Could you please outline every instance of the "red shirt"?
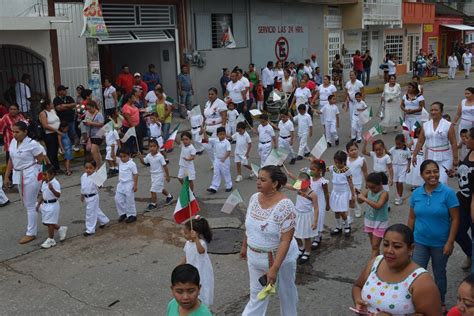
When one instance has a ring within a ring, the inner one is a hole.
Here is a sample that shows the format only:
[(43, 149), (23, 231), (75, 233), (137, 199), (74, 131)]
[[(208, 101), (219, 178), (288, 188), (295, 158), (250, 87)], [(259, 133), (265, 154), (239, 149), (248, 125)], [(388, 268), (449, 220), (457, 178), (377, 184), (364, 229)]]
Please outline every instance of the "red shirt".
[(8, 113), (8, 109), (4, 106), (0, 106), (0, 118), (1, 118)]
[(142, 92), (140, 96), (140, 99), (143, 100), (148, 91), (148, 85), (142, 80), (140, 80), (139, 84), (133, 83), (133, 88), (141, 89)]
[(134, 78), (132, 74), (128, 73), (120, 73), (117, 78), (116, 83), (119, 87), (123, 88), (127, 94), (131, 93), (133, 88), (134, 82)]
[(3, 117), (0, 121), (0, 132), (3, 136), (4, 144), (4, 148), (5, 152), (9, 152), (9, 146), (13, 138), (12, 126), (19, 121), (21, 121), (28, 122), (21, 113), (20, 113), (13, 117), (12, 117), (8, 114), (4, 116)]
[(364, 70), (363, 65), (363, 60), (361, 56), (355, 55), (354, 54), (353, 60), (354, 66), (354, 70), (358, 71), (362, 71)]
[(124, 121), (123, 119), (122, 125), (126, 127), (134, 127), (138, 125), (139, 123), (139, 109), (134, 106), (132, 106), (127, 103), (123, 106), (122, 111), (122, 113), (125, 114), (129, 114), (130, 116), (130, 125), (125, 118)]
[(315, 90), (316, 86), (315, 82), (311, 80), (308, 80), (307, 84), (306, 85), (306, 86), (312, 93)]

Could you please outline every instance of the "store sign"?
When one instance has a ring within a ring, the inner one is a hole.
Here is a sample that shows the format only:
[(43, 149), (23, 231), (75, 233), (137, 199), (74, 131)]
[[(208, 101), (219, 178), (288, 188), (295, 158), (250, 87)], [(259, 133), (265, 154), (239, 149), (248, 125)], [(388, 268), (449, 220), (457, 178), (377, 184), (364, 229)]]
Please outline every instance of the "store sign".
[(81, 33), (81, 37), (85, 35), (88, 37), (104, 37), (108, 36), (108, 32), (103, 18), (101, 8), (98, 0), (85, 0), (83, 12), (84, 25)]
[(424, 24), (423, 29), (425, 33), (432, 33), (433, 31), (433, 25), (431, 24)]

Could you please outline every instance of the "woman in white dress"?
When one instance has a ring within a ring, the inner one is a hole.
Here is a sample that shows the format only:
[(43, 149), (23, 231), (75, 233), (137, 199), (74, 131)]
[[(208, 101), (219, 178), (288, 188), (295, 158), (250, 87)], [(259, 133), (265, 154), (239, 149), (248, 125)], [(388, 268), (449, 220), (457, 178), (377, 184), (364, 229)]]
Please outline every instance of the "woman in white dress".
[(417, 122), (421, 125), (423, 121), (423, 117), (422, 113), (425, 106), (425, 101), (423, 95), (421, 95), (418, 86), (417, 82), (409, 82), (407, 88), (407, 92), (402, 98), (400, 107), (404, 114), (404, 120), (408, 127), (410, 131), (413, 130)]
[(266, 166), (259, 170), (257, 181), (257, 192), (250, 199), (245, 221), (246, 233), (242, 246), (241, 257), (247, 260), (250, 280), (250, 299), (243, 312), (243, 316), (258, 315), (265, 315), (269, 301), (268, 297), (262, 301), (257, 298), (257, 294), (264, 288), (264, 284), (274, 284), (278, 281), (278, 295), (280, 299), (280, 312), (281, 316), (297, 315), (297, 309), (298, 295), (295, 283), (296, 271), (296, 262), (298, 255), (298, 247), (296, 241), (293, 237), (295, 229), (295, 207), (291, 200), (279, 190), (287, 183), (287, 176), (276, 166)]
[(104, 82), (104, 86), (105, 88), (103, 93), (104, 99), (104, 105), (106, 117), (111, 116), (114, 114), (117, 108), (118, 100), (116, 90), (109, 79), (105, 79)]
[(381, 100), (384, 104), (385, 109), (383, 118), (380, 124), (383, 128), (393, 128), (398, 129), (399, 125), (399, 118), (402, 117), (400, 106), (399, 107), (402, 93), (400, 85), (396, 81), (396, 76), (390, 74), (388, 78), (389, 82), (385, 84), (383, 94), (382, 92)]
[(458, 156), (458, 151), (454, 125), (450, 122), (442, 118), (444, 105), (440, 102), (434, 102), (431, 106), (430, 110), (431, 116), (431, 120), (423, 124), (415, 150), (412, 155), (412, 160), (413, 166), (417, 166), (417, 160), (418, 154), (423, 146), (424, 144), (426, 153), (424, 160), (430, 159), (435, 161), (440, 167), (440, 182), (447, 184), (448, 174), (456, 170), (459, 161)]
[[(216, 131), (218, 127), (225, 127), (227, 120), (227, 106), (225, 102), (217, 97), (218, 93), (216, 88), (210, 88), (208, 91), (208, 101), (207, 101), (204, 109), (205, 127), (206, 132), (211, 135), (210, 138), (217, 138)], [(203, 144), (212, 162), (214, 161), (214, 157), (213, 148), (209, 143)]]
[(20, 196), (27, 213), (28, 222), (26, 234), (20, 239), (19, 243), (24, 244), (36, 239), (37, 229), (37, 220), (36, 203), (41, 184), (38, 180), (38, 175), (41, 171), (41, 163), (45, 160), (44, 153), (44, 148), (37, 142), (27, 136), (28, 130), (26, 123), (19, 121), (13, 125), (12, 129), (14, 138), (11, 142), (9, 148), (10, 158), (7, 164), (4, 180), (5, 187), (9, 187), (11, 183), (9, 178), (13, 171), (13, 184), (17, 185)]
[(289, 96), (290, 95), (295, 91), (296, 87), (296, 80), (295, 78), (291, 76), (291, 71), (288, 69), (286, 69), (285, 72), (284, 77), (282, 80), (282, 84), (281, 91), (285, 93)]
[[(321, 111), (324, 106), (329, 104), (328, 98), (329, 96), (334, 94), (337, 92), (337, 88), (332, 84), (331, 83), (331, 79), (329, 75), (325, 75), (323, 78), (323, 82), (322, 85), (318, 86), (317, 90), (317, 94), (319, 98), (319, 111)], [(320, 117), (321, 124), (324, 126), (325, 119), (323, 114), (321, 114)]]
[(454, 118), (453, 124), (458, 124), (458, 134), (460, 134), (461, 130), (465, 129), (469, 130), (469, 129), (474, 127), (474, 86), (466, 88), (464, 93), (466, 98), (462, 100), (458, 106), (455, 119)]

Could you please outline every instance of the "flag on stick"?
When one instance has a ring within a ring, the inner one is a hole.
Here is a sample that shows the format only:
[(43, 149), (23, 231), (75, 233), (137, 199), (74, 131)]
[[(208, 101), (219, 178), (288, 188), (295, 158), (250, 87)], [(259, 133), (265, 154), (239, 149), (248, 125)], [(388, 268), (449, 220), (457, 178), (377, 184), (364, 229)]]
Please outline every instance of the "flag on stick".
[(413, 139), (415, 132), (416, 129), (421, 127), (421, 124), (417, 121), (416, 121), (411, 131), (410, 130), (410, 135)]
[(293, 189), (294, 188), (297, 190), (304, 190), (308, 188), (309, 188), (310, 184), (311, 184), (310, 180), (303, 180), (305, 181), (300, 180), (296, 180), (293, 185)]
[(106, 163), (104, 163), (98, 170), (91, 175), (89, 177), (90, 180), (99, 187), (101, 187), (107, 179), (107, 174)]
[(103, 126), (97, 133), (97, 136), (101, 138), (102, 138), (110, 131), (114, 129), (114, 124), (113, 120), (111, 120)]
[(41, 171), (42, 172), (38, 173), (37, 180), (40, 182), (42, 182), (44, 178), (44, 174), (46, 171), (46, 164), (44, 158), (41, 164)]
[(236, 189), (229, 195), (224, 204), (221, 210), (221, 212), (228, 214), (232, 214), (231, 213), (235, 208), (238, 204), (243, 203), (244, 201), (241, 196), (238, 190), (239, 189)]
[(274, 147), (271, 151), (264, 164), (265, 166), (270, 165), (281, 166), (289, 155), (289, 151), (286, 150), (282, 148), (276, 149)]
[(243, 122), (247, 121), (246, 120), (244, 115), (242, 114), (244, 113), (240, 113), (236, 120), (236, 123)]
[(196, 116), (201, 116), (202, 114), (200, 104), (199, 106), (198, 104), (194, 106), (190, 112), (190, 115), (191, 117)]
[(382, 130), (379, 124), (377, 124), (374, 126), (365, 134), (364, 135), (365, 140), (368, 140), (378, 135), (380, 135), (382, 134)]
[(163, 146), (163, 148), (169, 150), (173, 148), (174, 142), (177, 136), (178, 131), (180, 126), (180, 124), (178, 124), (169, 137), (166, 141)]
[(325, 136), (323, 135), (318, 141), (315, 145), (311, 151), (311, 154), (317, 158), (320, 159), (327, 148), (327, 142)]
[(189, 186), (189, 178), (186, 176), (184, 180), (176, 206), (173, 215), (176, 222), (180, 224), (189, 219), (193, 216), (197, 214), (200, 209), (196, 199), (194, 195)]
[(364, 125), (370, 121), (372, 119), (373, 115), (372, 107), (370, 107), (359, 113), (358, 118), (359, 116), (359, 122), (363, 125)]
[(399, 118), (400, 122), (401, 127), (402, 125), (402, 130), (405, 131), (409, 132), (407, 131), (409, 131), (409, 127), (406, 123), (402, 118)]
[(131, 137), (135, 137), (135, 139), (137, 138), (136, 131), (135, 132), (135, 127), (130, 127), (132, 128), (129, 128), (122, 138), (121, 141), (123, 143), (127, 142), (127, 140)]
[(253, 163), (251, 163), (251, 167), (252, 171), (257, 178), (258, 176), (258, 175), (260, 168), (259, 166)]

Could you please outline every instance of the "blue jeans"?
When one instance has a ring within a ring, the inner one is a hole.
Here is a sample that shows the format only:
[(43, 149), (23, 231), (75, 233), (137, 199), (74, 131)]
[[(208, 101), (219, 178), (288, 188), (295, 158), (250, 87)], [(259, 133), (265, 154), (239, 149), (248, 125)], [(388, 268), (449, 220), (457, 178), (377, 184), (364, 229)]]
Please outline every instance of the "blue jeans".
[(364, 72), (362, 74), (362, 81), (364, 85), (369, 85), (370, 79), (371, 68), (369, 66), (368, 68), (364, 68)]
[(447, 283), (446, 268), (447, 262), (449, 257), (443, 254), (443, 248), (438, 248), (430, 247), (416, 243), (412, 259), (416, 263), (420, 266), (426, 269), (431, 258), (434, 277), (435, 282), (439, 290), (441, 297), (442, 302), (445, 303), (445, 297), (447, 289)]
[(181, 92), (180, 99), (180, 103), (184, 105), (186, 105), (185, 106), (187, 110), (191, 110), (192, 108), (192, 91), (188, 91), (182, 90)]
[(163, 123), (162, 128), (162, 134), (163, 138), (165, 141), (169, 138), (171, 123)]
[(75, 121), (71, 121), (73, 122), (68, 122), (68, 136), (72, 144), (74, 144), (77, 136), (76, 132)]

